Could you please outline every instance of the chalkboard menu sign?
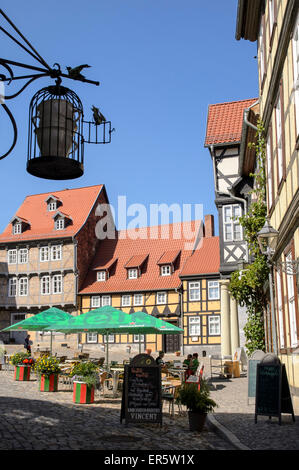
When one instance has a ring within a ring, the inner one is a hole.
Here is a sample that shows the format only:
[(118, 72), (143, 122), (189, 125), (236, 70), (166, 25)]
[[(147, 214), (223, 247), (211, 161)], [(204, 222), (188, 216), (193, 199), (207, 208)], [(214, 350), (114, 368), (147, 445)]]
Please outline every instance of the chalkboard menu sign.
[(157, 365), (152, 357), (146, 354), (141, 354), (134, 357), (130, 364), (125, 366), (121, 413), (121, 423), (124, 418), (126, 423), (160, 423), (162, 426), (162, 411), (161, 388), (161, 368)]
[(295, 421), (293, 409), (285, 367), (275, 355), (271, 354), (267, 354), (264, 358), (257, 366), (256, 383), (256, 396), (255, 419), (255, 424), (257, 421), (257, 415), (261, 415), (279, 418), (279, 424), (281, 424), (281, 413), (291, 413), (294, 421)]
[(264, 351), (259, 350), (255, 350), (252, 355), (248, 361), (248, 369), (247, 373), (248, 379), (248, 400), (249, 402), (251, 398), (254, 400), (256, 395), (256, 384), (257, 366), (261, 361), (265, 355)]

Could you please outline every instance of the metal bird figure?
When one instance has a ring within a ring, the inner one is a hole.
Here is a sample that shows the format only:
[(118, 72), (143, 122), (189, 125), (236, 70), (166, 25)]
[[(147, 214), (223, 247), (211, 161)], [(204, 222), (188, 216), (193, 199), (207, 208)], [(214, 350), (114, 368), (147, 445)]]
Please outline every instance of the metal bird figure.
[(85, 76), (82, 75), (81, 72), (84, 68), (89, 68), (91, 67), (87, 64), (85, 64), (73, 68), (71, 67), (66, 67), (69, 77), (75, 79), (85, 79)]
[(95, 125), (99, 125), (106, 121), (106, 119), (103, 115), (99, 110), (99, 108), (97, 108), (94, 106), (92, 106), (93, 116)]

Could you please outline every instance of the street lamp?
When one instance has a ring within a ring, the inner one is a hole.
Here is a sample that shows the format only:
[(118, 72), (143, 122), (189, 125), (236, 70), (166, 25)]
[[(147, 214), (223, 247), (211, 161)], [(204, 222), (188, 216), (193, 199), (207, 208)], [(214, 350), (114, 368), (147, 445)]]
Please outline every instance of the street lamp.
[[(42, 89), (35, 94), (30, 103), (29, 116), (27, 171), (37, 177), (57, 180), (78, 178), (84, 174), (84, 143), (102, 144), (111, 143), (111, 122), (106, 120), (98, 108), (92, 105), (93, 121), (84, 121), (83, 107), (79, 97), (71, 90), (61, 85), (62, 78), (75, 80), (99, 86), (99, 82), (86, 79), (82, 73), (83, 69), (90, 67), (87, 63), (76, 67), (66, 67), (67, 73), (61, 71), (60, 65), (56, 63), (51, 68), (0, 8), (0, 14), (13, 29), (17, 35), (18, 39), (4, 28), (0, 26), (1, 31), (38, 62), (38, 66), (31, 65), (13, 61), (8, 59), (0, 58), (0, 67), (5, 68), (5, 74), (0, 74), (0, 88), (4, 83), (8, 85), (18, 80), (28, 80), (15, 94), (5, 96), (5, 100), (13, 99), (23, 92), (27, 86), (37, 79), (47, 77), (56, 80), (55, 84)], [(0, 100), (3, 109), (9, 117), (14, 132), (12, 145), (7, 152), (0, 156), (0, 161), (11, 153), (17, 141), (17, 128), (15, 120), (4, 100), (1, 91), (3, 86), (0, 90)], [(15, 67), (28, 70), (26, 75), (15, 75), (14, 71)], [(86, 130), (87, 138), (84, 137), (84, 127)]]

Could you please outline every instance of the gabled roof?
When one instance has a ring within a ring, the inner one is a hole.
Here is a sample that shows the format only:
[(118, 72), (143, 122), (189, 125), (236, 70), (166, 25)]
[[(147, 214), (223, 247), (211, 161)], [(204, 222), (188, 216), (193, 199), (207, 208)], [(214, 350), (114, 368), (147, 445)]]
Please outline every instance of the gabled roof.
[(142, 255), (135, 255), (131, 257), (125, 265), (125, 268), (138, 268), (142, 266), (148, 257), (149, 256), (148, 254)]
[(17, 217), (29, 223), (30, 227), (22, 233), (16, 235), (12, 234), (10, 222), (0, 236), (0, 243), (35, 240), (53, 238), (72, 237), (81, 229), (85, 222), (101, 192), (105, 190), (103, 185), (97, 185), (73, 189), (67, 189), (60, 191), (55, 191), (55, 196), (63, 203), (64, 213), (71, 217), (73, 223), (62, 230), (55, 230), (52, 211), (48, 211), (44, 201), (54, 193), (45, 193), (27, 196), (15, 215), (13, 220)]
[(181, 252), (181, 250), (175, 250), (171, 251), (167, 251), (163, 253), (163, 254), (157, 262), (158, 265), (171, 264), (173, 264)]
[(240, 143), (242, 135), (242, 129), (244, 117), (244, 110), (257, 101), (257, 98), (243, 100), (209, 105), (207, 123), (205, 146), (231, 143)]
[[(139, 292), (155, 290), (167, 290), (177, 288), (181, 285), (180, 273), (188, 258), (192, 256), (193, 248), (187, 235), (186, 222), (141, 228), (139, 234), (140, 238), (136, 238), (134, 230), (123, 231), (117, 232), (117, 239), (106, 239), (101, 241), (93, 262), (81, 289), (79, 294), (95, 294), (119, 292)], [(128, 261), (134, 264), (141, 258), (145, 259), (145, 255), (135, 255), (135, 253), (148, 253), (148, 257), (141, 270), (141, 275), (136, 279), (128, 279), (127, 273)], [(168, 260), (178, 258), (174, 272), (169, 276), (161, 276), (159, 263), (163, 257)], [(110, 259), (115, 261), (110, 277), (105, 281), (97, 281), (95, 269), (102, 269), (108, 265)], [(192, 221), (191, 228), (194, 232), (194, 241), (200, 226), (200, 221)], [(202, 264), (198, 269), (198, 272), (203, 268), (210, 272), (210, 267)], [(216, 250), (216, 244), (211, 244), (212, 249)], [(165, 239), (165, 233), (169, 232), (169, 238)], [(213, 258), (214, 254), (211, 252), (208, 257)], [(212, 240), (219, 237), (211, 237)], [(219, 245), (216, 251), (219, 253)], [(180, 258), (176, 257), (180, 252)], [(156, 234), (154, 238), (150, 235)], [(212, 269), (216, 268), (213, 264)]]

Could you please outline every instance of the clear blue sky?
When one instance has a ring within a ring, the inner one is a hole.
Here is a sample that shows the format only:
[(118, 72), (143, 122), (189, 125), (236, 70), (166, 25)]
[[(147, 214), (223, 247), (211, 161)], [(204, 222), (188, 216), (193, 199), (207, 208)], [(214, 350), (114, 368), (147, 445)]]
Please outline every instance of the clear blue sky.
[[(65, 181), (54, 181), (35, 178), (26, 172), (28, 117), (29, 100), (37, 90), (52, 83), (49, 79), (39, 79), (18, 97), (8, 103), (17, 121), (19, 135), (18, 142), (12, 154), (0, 162), (1, 186), (0, 190), (1, 202), (0, 231), (2, 231), (15, 213), (27, 194), (32, 194), (104, 183), (111, 203), (116, 207), (118, 195), (127, 196), (127, 204), (140, 203), (147, 207), (151, 204), (203, 204), (204, 213), (217, 215), (214, 200), (212, 165), (209, 152), (204, 146), (208, 104), (258, 97), (256, 44), (235, 40), (237, 0), (184, 0), (101, 0), (84, 2), (77, 0), (31, 0), (26, 3), (20, 0), (2, 0), (1, 7), (51, 66), (57, 61), (63, 68), (87, 63), (92, 66), (85, 74), (87, 78), (101, 81), (100, 87), (67, 80), (63, 82), (80, 96), (84, 106), (85, 118), (91, 120), (91, 104), (99, 107), (115, 128), (110, 145), (85, 145), (85, 172), (82, 178)], [(34, 64), (34, 61), (3, 35), (0, 30), (1, 57)], [(11, 135), (4, 113), (0, 108), (0, 149), (2, 154), (9, 146)], [(11, 94), (15, 84), (6, 89)], [(0, 24), (5, 25), (1, 17)]]

